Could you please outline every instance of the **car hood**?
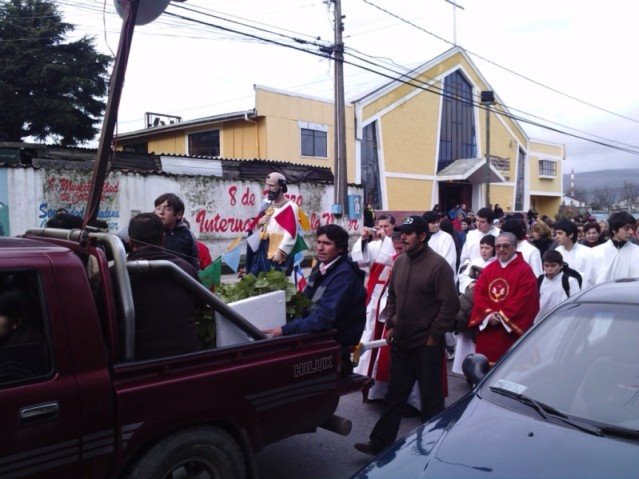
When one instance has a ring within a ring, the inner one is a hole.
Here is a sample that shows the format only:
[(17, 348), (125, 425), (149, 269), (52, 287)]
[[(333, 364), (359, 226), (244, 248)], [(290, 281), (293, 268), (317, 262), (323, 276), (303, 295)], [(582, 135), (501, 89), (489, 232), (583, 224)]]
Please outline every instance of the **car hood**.
[(511, 410), (474, 395), (470, 395), (385, 450), (355, 476), (359, 478), (482, 478), (491, 477), (515, 478), (576, 477), (580, 478), (635, 477), (639, 468), (639, 443), (597, 436), (573, 428), (556, 424)]

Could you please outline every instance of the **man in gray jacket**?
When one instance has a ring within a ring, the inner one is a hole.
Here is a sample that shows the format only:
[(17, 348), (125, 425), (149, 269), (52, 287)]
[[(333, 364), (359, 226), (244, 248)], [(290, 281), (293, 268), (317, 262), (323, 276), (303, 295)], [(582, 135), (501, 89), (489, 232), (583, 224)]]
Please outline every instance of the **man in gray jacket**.
[(362, 452), (374, 455), (395, 441), (401, 420), (404, 407), (414, 384), (417, 379), (422, 399), (421, 418), (424, 422), (445, 409), (442, 380), (444, 333), (453, 329), (455, 316), (459, 309), (459, 302), (450, 265), (427, 245), (429, 234), (428, 225), (421, 216), (408, 216), (401, 225), (394, 227), (395, 231), (401, 232), (404, 253), (398, 257), (394, 264), (390, 281), (387, 306), (388, 314), (386, 339), (391, 349), (390, 381), (381, 416), (370, 435), (370, 443), (355, 443), (355, 448)]

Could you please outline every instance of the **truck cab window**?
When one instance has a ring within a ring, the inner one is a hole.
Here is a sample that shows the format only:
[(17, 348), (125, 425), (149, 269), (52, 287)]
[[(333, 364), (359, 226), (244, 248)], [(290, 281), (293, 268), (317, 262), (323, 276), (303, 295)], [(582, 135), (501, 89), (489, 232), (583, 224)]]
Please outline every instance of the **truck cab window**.
[(4, 384), (27, 381), (36, 378), (48, 376), (51, 370), (51, 362), (42, 314), (40, 287), (36, 272), (21, 271), (17, 272), (0, 271), (0, 387)]

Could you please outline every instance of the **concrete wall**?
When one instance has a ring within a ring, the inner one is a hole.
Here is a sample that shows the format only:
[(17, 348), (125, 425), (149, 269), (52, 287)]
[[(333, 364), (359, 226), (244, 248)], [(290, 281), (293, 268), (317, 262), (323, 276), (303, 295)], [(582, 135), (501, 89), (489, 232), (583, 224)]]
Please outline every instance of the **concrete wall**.
[[(258, 212), (262, 199), (262, 183), (255, 181), (233, 181), (211, 176), (197, 176), (111, 172), (106, 181), (98, 218), (107, 221), (110, 230), (114, 232), (128, 225), (130, 218), (140, 212), (152, 211), (155, 198), (166, 192), (173, 192), (180, 196), (185, 204), (185, 216), (197, 238), (208, 245), (214, 259), (234, 239), (238, 237)], [(3, 213), (8, 208), (8, 222), (2, 224), (5, 236), (15, 236), (23, 233), (30, 228), (44, 226), (58, 207), (65, 207), (73, 214), (83, 216), (91, 180), (91, 172), (66, 169), (0, 168), (0, 191), (7, 191), (6, 200), (7, 206), (0, 205)], [(310, 218), (313, 230), (322, 224), (338, 222), (330, 212), (333, 201), (333, 185), (289, 184), (288, 196), (302, 208)], [(363, 222), (361, 218), (350, 220), (346, 217), (339, 222), (352, 234), (360, 232)], [(361, 189), (350, 186), (349, 194), (362, 194)], [(308, 233), (309, 239), (313, 243), (312, 233)]]

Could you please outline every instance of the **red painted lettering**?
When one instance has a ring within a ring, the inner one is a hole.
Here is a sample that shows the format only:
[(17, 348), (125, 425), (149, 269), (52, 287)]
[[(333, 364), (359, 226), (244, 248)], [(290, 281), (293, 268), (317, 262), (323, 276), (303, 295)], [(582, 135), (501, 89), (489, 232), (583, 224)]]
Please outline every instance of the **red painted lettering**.
[(242, 205), (249, 205), (254, 206), (256, 198), (255, 199), (255, 194), (251, 193), (248, 187), (246, 187), (245, 191), (242, 196), (241, 203), (242, 201)]
[(356, 219), (349, 219), (348, 226), (347, 230), (348, 229), (350, 231), (358, 231), (359, 229), (359, 221)]
[(198, 233), (222, 233), (231, 232), (238, 233), (245, 232), (251, 222), (251, 219), (244, 219), (233, 217), (222, 218), (219, 214), (215, 214), (215, 216), (208, 218), (206, 210), (200, 210), (196, 215), (195, 220), (197, 227)]
[(237, 191), (237, 186), (233, 185), (234, 186), (229, 187), (228, 191), (230, 198), (230, 205), (234, 206), (235, 205), (237, 201), (235, 196)]
[(303, 201), (303, 197), (302, 195), (288, 194), (283, 195), (290, 201), (297, 204), (298, 206), (302, 206)]

